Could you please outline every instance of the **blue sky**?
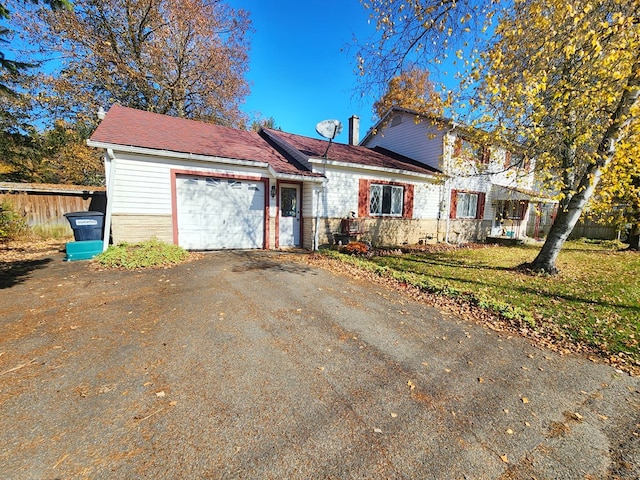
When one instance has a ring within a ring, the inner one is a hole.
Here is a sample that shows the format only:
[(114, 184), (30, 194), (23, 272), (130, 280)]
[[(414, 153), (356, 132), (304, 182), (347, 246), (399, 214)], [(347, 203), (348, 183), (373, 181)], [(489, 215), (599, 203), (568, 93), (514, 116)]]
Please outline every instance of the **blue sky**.
[(232, 7), (249, 10), (255, 32), (251, 35), (250, 70), (247, 77), (251, 84), (251, 93), (245, 102), (243, 110), (248, 113), (258, 112), (265, 118), (273, 117), (277, 126), (288, 132), (319, 138), (314, 126), (324, 119), (338, 119), (344, 124), (343, 132), (335, 139), (339, 142), (347, 143), (348, 118), (354, 114), (360, 117), (360, 139), (372, 125), (372, 104), (376, 98), (362, 97), (357, 91), (356, 56), (357, 50), (354, 46), (354, 35), (360, 43), (366, 41), (375, 31), (375, 25), (368, 22), (369, 13), (358, 0), (275, 0), (267, 1), (245, 0), (227, 0)]

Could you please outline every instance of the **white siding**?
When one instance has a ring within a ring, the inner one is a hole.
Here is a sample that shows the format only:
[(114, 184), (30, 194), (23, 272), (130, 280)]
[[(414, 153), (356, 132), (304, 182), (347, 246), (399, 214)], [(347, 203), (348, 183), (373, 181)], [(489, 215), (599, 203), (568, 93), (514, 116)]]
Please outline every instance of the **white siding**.
[(310, 183), (312, 182), (307, 182), (302, 185), (302, 216), (305, 218), (311, 217), (315, 215), (315, 210), (316, 196), (314, 193), (316, 189), (320, 188), (320, 184)]
[(413, 218), (420, 219), (437, 219), (441, 194), (441, 185), (437, 184), (417, 184), (414, 189), (414, 213)]
[(113, 197), (113, 214), (122, 213), (171, 214), (171, 199), (170, 166), (152, 162), (138, 162), (127, 159), (118, 159), (115, 172), (115, 193)]
[(441, 169), (441, 161), (443, 153), (443, 139), (444, 131), (433, 126), (430, 121), (415, 122), (415, 116), (406, 113), (402, 115), (402, 123), (395, 125), (392, 120), (379, 132), (371, 136), (364, 145), (370, 148), (380, 146), (423, 163), (437, 169)]
[(324, 172), (327, 180), (324, 186), (324, 190), (320, 195), (320, 206), (319, 216), (331, 218), (344, 218), (350, 216), (350, 212), (358, 212), (358, 202), (359, 180), (362, 177), (352, 171), (328, 169)]
[[(351, 216), (352, 211), (358, 213), (358, 203), (359, 183), (360, 179), (388, 181), (414, 185), (414, 209), (413, 218), (420, 219), (437, 219), (441, 192), (441, 185), (430, 181), (426, 179), (422, 180), (409, 176), (387, 174), (380, 172), (361, 170), (352, 170), (328, 166), (323, 172), (328, 181), (324, 185), (324, 189), (320, 194), (320, 205), (319, 216), (326, 218), (343, 218)], [(316, 202), (314, 202), (312, 216), (316, 215)]]
[(260, 178), (267, 171), (249, 167), (231, 165), (227, 166), (218, 164), (210, 166), (203, 162), (166, 159), (148, 156), (116, 152), (115, 189), (111, 199), (113, 203), (113, 214), (172, 214), (171, 193), (171, 170), (176, 169), (209, 174), (233, 174)]

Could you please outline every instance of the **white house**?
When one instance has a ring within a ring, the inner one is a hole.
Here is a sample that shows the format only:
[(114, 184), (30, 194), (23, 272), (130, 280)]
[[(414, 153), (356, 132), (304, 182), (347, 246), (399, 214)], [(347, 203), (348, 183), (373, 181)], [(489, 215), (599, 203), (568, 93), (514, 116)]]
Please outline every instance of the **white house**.
[(444, 236), (437, 239), (455, 243), (473, 241), (484, 241), (493, 237), (501, 237), (517, 239), (525, 237), (528, 217), (537, 213), (531, 207), (532, 203), (549, 202), (548, 198), (533, 190), (534, 181), (533, 162), (521, 153), (503, 146), (487, 144), (482, 132), (460, 125), (450, 120), (420, 115), (413, 111), (394, 107), (371, 130), (360, 144), (370, 148), (384, 148), (413, 159), (442, 173), (444, 178), (438, 216), (446, 224)]
[(153, 237), (194, 250), (302, 247), (314, 249), (321, 245), (356, 236), (380, 245), (393, 245), (435, 240), (443, 235), (438, 213), (442, 199), (442, 176), (437, 168), (380, 147), (372, 148), (304, 137), (273, 130), (249, 132), (113, 105), (87, 143), (91, 146), (104, 149), (107, 186), (107, 205), (105, 219), (105, 249), (111, 235), (113, 243), (140, 241)]

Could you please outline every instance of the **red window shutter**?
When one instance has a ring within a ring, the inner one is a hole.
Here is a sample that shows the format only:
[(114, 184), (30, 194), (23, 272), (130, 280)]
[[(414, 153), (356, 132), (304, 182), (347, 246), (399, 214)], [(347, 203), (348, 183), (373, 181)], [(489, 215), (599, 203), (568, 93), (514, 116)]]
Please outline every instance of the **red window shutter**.
[(370, 187), (370, 181), (365, 179), (359, 179), (358, 205), (358, 217), (363, 218), (369, 216), (369, 209)]
[(505, 154), (505, 161), (504, 165), (505, 169), (508, 169), (511, 165), (511, 160), (512, 156), (511, 152), (507, 151)]
[(408, 184), (404, 186), (404, 190), (403, 213), (403, 218), (412, 218), (413, 214), (414, 198), (414, 185)]
[(519, 217), (520, 219), (524, 219), (526, 211), (527, 211), (529, 201), (525, 200), (524, 201), (520, 201), (519, 206), (519, 213), (518, 211)]
[(490, 160), (490, 155), (491, 151), (489, 147), (485, 146), (483, 146), (481, 156), (482, 154), (481, 162), (485, 164), (488, 164)]
[(525, 172), (529, 172), (530, 166), (530, 162), (529, 158), (525, 156), (524, 158), (522, 167), (524, 168)]
[(483, 219), (484, 214), (485, 200), (486, 194), (479, 191), (478, 196), (478, 202), (476, 215), (476, 219)]
[(460, 156), (460, 155), (462, 151), (462, 140), (460, 137), (456, 137), (455, 141), (454, 150), (454, 156)]
[(457, 195), (458, 191), (456, 190), (451, 190), (450, 212), (450, 216), (451, 220), (456, 218), (457, 204)]

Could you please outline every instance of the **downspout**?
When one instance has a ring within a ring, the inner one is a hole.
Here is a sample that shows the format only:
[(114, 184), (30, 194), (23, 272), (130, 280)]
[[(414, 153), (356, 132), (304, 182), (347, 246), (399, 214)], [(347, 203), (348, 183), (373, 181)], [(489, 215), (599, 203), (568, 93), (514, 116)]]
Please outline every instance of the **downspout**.
[(316, 190), (316, 199), (315, 224), (316, 222), (315, 228), (313, 246), (313, 251), (317, 251), (319, 248), (319, 239), (320, 217), (321, 195), (324, 190), (324, 181)]
[(313, 251), (317, 251), (319, 247), (318, 248), (319, 238), (319, 232), (320, 222), (319, 218), (320, 196), (320, 189), (316, 189), (316, 208), (315, 206), (316, 214), (316, 222), (314, 234)]
[(116, 156), (111, 148), (106, 149), (105, 162), (105, 172), (108, 172), (107, 177), (107, 195), (106, 210), (104, 222), (103, 245), (103, 252), (107, 250), (109, 244), (111, 225), (111, 221), (113, 206), (113, 200), (112, 195), (114, 191), (115, 184), (116, 162)]
[[(444, 213), (446, 220), (445, 238), (444, 240), (446, 244), (449, 244), (451, 202), (450, 180), (451, 178), (447, 172), (450, 165), (445, 165), (444, 162), (450, 162), (453, 152), (450, 151), (448, 156), (443, 156), (443, 171), (447, 176), (445, 180), (443, 194), (444, 196), (443, 203), (446, 207)], [(457, 122), (453, 121), (450, 128), (446, 131), (446, 136), (442, 137), (449, 139), (451, 133), (457, 128), (458, 124)], [(444, 144), (443, 149), (444, 151)]]
[(449, 179), (446, 179), (444, 184), (443, 195), (443, 199), (442, 203), (445, 208), (443, 213), (445, 217), (446, 226), (445, 231), (445, 235), (444, 242), (449, 245), (450, 221), (450, 216), (451, 204), (450, 206), (451, 198), (451, 193), (449, 189), (448, 191), (449, 185)]

